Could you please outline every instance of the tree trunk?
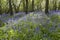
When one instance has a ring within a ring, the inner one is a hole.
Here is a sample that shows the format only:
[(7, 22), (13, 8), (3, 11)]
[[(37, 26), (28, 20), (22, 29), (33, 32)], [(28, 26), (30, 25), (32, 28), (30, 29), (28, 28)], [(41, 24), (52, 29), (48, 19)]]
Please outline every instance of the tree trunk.
[(1, 0), (0, 1), (0, 14), (2, 14), (2, 9), (1, 4), (2, 6), (1, 1)]
[(25, 0), (23, 0), (23, 9), (24, 13), (26, 8), (25, 7)]
[(32, 11), (34, 11), (34, 0), (32, 0)]
[(26, 0), (26, 10), (25, 11), (27, 15), (28, 13), (28, 0)]
[(59, 3), (58, 10), (60, 10), (60, 1)]
[(11, 0), (9, 0), (9, 9), (10, 15), (13, 15), (13, 11), (12, 7)]
[(56, 12), (57, 8), (57, 5), (56, 0), (52, 3), (54, 3), (53, 6), (53, 10), (55, 10)]
[(49, 13), (48, 10), (49, 0), (46, 0), (45, 7), (45, 14)]
[(42, 6), (40, 2), (39, 4), (40, 6), (39, 7), (40, 9), (38, 10), (42, 11)]

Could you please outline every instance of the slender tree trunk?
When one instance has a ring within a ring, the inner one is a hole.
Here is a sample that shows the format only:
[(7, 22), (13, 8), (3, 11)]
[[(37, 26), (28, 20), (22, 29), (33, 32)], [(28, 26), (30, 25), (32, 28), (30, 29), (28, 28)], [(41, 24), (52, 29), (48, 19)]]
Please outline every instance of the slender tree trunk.
[(59, 3), (58, 10), (60, 10), (60, 1)]
[(32, 0), (32, 11), (34, 11), (34, 0)]
[(1, 0), (0, 1), (0, 14), (2, 14), (2, 9), (1, 4), (2, 6), (1, 1)]
[(26, 0), (26, 10), (25, 11), (27, 15), (28, 13), (28, 0)]
[[(12, 2), (14, 9), (15, 13), (18, 13), (20, 9), (19, 9), (21, 4), (22, 0), (21, 0), (18, 6), (17, 5), (16, 6), (17, 2), (15, 3), (13, 0), (13, 4)], [(17, 1), (18, 0), (16, 0), (16, 1)]]
[(48, 10), (49, 0), (46, 0), (45, 7), (45, 14), (49, 13)]
[(16, 10), (16, 6), (13, 2), (13, 5), (15, 13), (17, 13)]
[(17, 8), (17, 12), (19, 12), (21, 3), (20, 3), (18, 7)]
[(19, 12), (20, 8), (20, 7), (22, 0), (21, 0), (19, 4), (16, 9), (16, 12)]
[(25, 0), (23, 0), (23, 10), (25, 13)]
[(56, 0), (52, 3), (54, 3), (53, 7), (53, 11), (54, 9), (56, 12), (57, 8), (57, 4)]
[(42, 11), (41, 4), (41, 2), (39, 7), (40, 9), (38, 10)]
[(37, 12), (39, 9), (39, 5), (37, 5)]
[(10, 15), (13, 15), (13, 11), (11, 1), (13, 0), (9, 0), (9, 7)]

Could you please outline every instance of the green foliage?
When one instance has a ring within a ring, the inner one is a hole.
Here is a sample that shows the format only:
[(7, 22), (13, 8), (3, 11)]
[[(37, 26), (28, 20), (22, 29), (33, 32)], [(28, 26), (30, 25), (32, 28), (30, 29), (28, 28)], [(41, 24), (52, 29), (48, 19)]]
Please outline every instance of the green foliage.
[(6, 24), (4, 23), (3, 23), (0, 19), (0, 27), (4, 26)]
[(60, 22), (60, 16), (58, 15), (52, 15), (51, 18), (52, 22), (56, 22), (54, 23), (59, 24)]
[[(9, 25), (7, 24), (7, 26), (5, 26), (4, 28), (0, 29), (0, 40), (49, 40), (50, 39), (50, 40), (60, 40), (60, 27), (58, 25), (60, 23), (59, 19), (60, 20), (60, 16), (54, 15), (51, 17), (51, 20), (49, 18), (50, 22), (45, 24), (45, 25), (40, 23), (38, 25), (37, 23), (34, 23), (30, 21), (19, 21), (17, 24), (14, 24), (14, 25)], [(56, 24), (53, 24), (55, 19), (57, 21), (55, 22)], [(53, 27), (55, 27), (54, 25), (56, 25), (56, 28), (53, 28)], [(51, 29), (52, 27), (53, 29)], [(57, 24), (57, 25), (56, 25)], [(7, 27), (8, 26), (8, 27)]]
[[(14, 13), (15, 12), (18, 11), (16, 12), (21, 11), (25, 11), (26, 9), (25, 8), (26, 4), (25, 6), (25, 0), (24, 1), (22, 0), (12, 0), (11, 4), (12, 2), (12, 5), (13, 9), (12, 7)], [(44, 11), (45, 7), (45, 4), (46, 0), (34, 0), (34, 10), (40, 10)], [(7, 12), (5, 13), (9, 12), (9, 8), (8, 1), (10, 0), (6, 1), (8, 0), (2, 0), (4, 1), (0, 0), (0, 2), (1, 6), (0, 4), (1, 8), (0, 6), (1, 13), (4, 13)], [(58, 0), (59, 1), (54, 0), (50, 1), (52, 0), (49, 0), (49, 10), (53, 10), (54, 9), (55, 11), (58, 5), (58, 9), (60, 10), (60, 4), (59, 6), (60, 3), (56, 3), (60, 1)], [(32, 0), (28, 0), (28, 11), (32, 11)], [(56, 2), (55, 3), (55, 1), (56, 1)], [(14, 4), (13, 5), (13, 3), (14, 3)]]

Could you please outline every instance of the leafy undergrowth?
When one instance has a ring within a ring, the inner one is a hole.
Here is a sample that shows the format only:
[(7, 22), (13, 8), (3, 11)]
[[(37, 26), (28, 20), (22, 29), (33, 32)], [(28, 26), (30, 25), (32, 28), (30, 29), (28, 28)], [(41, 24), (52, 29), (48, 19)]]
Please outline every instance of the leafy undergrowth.
[(0, 27), (5, 26), (5, 23), (0, 20)]
[(50, 17), (44, 16), (45, 15), (34, 14), (30, 14), (26, 16), (27, 17), (22, 18), (22, 20), (19, 19), (16, 24), (14, 21), (13, 23), (11, 22), (7, 24), (3, 27), (0, 28), (0, 40), (60, 40), (60, 16), (56, 15), (54, 15)]

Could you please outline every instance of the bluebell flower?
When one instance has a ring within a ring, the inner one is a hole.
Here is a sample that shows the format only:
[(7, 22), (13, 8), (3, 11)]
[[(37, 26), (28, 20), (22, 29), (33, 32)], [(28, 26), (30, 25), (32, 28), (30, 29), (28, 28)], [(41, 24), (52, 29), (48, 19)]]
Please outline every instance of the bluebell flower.
[(38, 27), (36, 27), (34, 31), (36, 32), (34, 33), (36, 33), (40, 32), (40, 28)]

